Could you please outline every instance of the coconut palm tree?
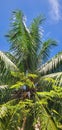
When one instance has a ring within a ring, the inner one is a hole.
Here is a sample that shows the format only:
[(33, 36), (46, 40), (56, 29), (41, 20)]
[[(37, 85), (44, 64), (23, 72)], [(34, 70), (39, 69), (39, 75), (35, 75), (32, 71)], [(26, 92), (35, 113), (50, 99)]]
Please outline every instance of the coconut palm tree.
[[(41, 25), (45, 18), (40, 15), (41, 16), (36, 17), (30, 25), (31, 26), (27, 27), (25, 21), (25, 17), (21, 11), (14, 11), (13, 14), (12, 19), (13, 17), (12, 21), (11, 28), (7, 35), (5, 36), (7, 37), (9, 42), (10, 42), (10, 49), (13, 55), (16, 57), (17, 65), (21, 70), (26, 72), (28, 69), (29, 73), (30, 71), (33, 72), (44, 62), (45, 62), (46, 58), (48, 58), (50, 51), (52, 47), (57, 45), (56, 41), (49, 39), (48, 40), (43, 42), (42, 39), (42, 32), (43, 34), (42, 30), (43, 32), (42, 27), (40, 31), (40, 29)], [(21, 69), (22, 68), (24, 69)]]
[[(56, 93), (51, 95), (51, 92), (46, 92), (46, 93), (42, 90), (43, 92), (40, 91), (38, 81), (39, 83), (39, 78), (37, 75), (31, 74), (29, 73), (40, 73), (40, 69), (38, 68), (41, 68), (41, 73), (43, 74), (44, 73), (45, 75), (45, 70), (47, 70), (46, 73), (46, 75), (49, 70), (49, 67), (47, 66), (48, 62), (44, 65), (41, 65), (45, 62), (49, 55), (50, 51), (50, 49), (54, 46), (56, 46), (56, 41), (49, 39), (48, 40), (43, 42), (42, 39), (42, 27), (41, 30), (41, 34), (40, 31), (40, 27), (44, 19), (41, 15), (34, 19), (29, 28), (26, 25), (25, 21), (25, 17), (21, 11), (14, 11), (12, 17), (11, 29), (10, 30), (6, 36), (7, 37), (9, 42), (10, 42), (10, 49), (11, 53), (6, 53), (0, 52), (0, 79), (1, 84), (5, 85), (3, 84), (9, 85), (9, 88), (7, 87), (9, 95), (9, 97), (7, 100), (3, 98), (1, 96), (2, 102), (1, 100), (0, 115), (0, 126), (1, 130), (7, 129), (8, 130), (28, 130), (28, 129), (32, 130), (36, 129), (47, 130), (45, 129), (52, 130), (57, 130), (57, 127), (54, 120), (52, 115), (47, 106), (48, 102), (49, 104), (48, 100), (52, 99), (52, 95), (54, 100)], [(7, 97), (5, 91), (6, 91), (7, 93), (6, 88), (4, 85), (1, 89), (1, 93), (2, 93), (2, 88), (3, 88), (6, 90), (4, 91), (3, 91), (5, 94), (5, 98)], [(59, 61), (57, 60), (58, 62), (55, 62), (55, 60), (53, 60), (53, 64), (54, 63), (57, 63), (55, 65), (59, 63)], [(51, 67), (55, 68), (56, 67), (51, 65)], [(43, 67), (44, 66), (46, 69), (43, 69)], [(44, 72), (42, 72), (42, 70), (44, 70)], [(61, 62), (61, 57), (60, 60)], [(51, 63), (52, 64), (52, 60)], [(5, 124), (4, 122), (5, 120)]]

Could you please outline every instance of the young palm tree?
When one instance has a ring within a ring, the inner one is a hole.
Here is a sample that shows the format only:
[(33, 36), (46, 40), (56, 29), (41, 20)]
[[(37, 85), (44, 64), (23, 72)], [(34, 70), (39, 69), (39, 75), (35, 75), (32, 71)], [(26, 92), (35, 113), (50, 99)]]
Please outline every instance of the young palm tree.
[[(47, 104), (48, 104), (48, 100), (52, 98), (51, 93), (52, 92), (48, 93), (40, 92), (39, 87), (39, 83), (38, 85), (39, 78), (32, 74), (29, 74), (29, 72), (32, 73), (40, 72), (38, 68), (43, 64), (48, 57), (50, 52), (51, 47), (56, 46), (56, 41), (49, 39), (47, 41), (43, 42), (42, 40), (42, 36), (40, 32), (40, 27), (44, 19), (41, 15), (34, 19), (29, 28), (26, 26), (25, 21), (25, 17), (21, 11), (14, 11), (13, 14), (11, 28), (9, 32), (6, 36), (8, 37), (8, 41), (10, 42), (10, 46), (11, 54), (10, 53), (6, 53), (0, 52), (0, 79), (1, 84), (8, 84), (10, 88), (9, 98), (4, 100), (3, 96), (2, 99), (1, 104), (0, 111), (1, 109), (0, 116), (1, 114), (0, 119), (1, 119), (0, 126), (1, 130), (7, 129), (8, 130), (28, 130), (28, 129), (32, 130), (36, 129), (47, 130), (45, 129), (52, 130), (57, 130), (56, 124), (52, 118), (52, 116), (48, 109)], [(48, 62), (45, 66), (46, 70), (47, 68), (46, 74), (49, 69), (47, 66)], [(55, 96), (53, 92), (53, 100)], [(52, 68), (53, 67), (54, 69), (54, 66), (50, 67)], [(44, 72), (45, 74), (45, 70), (44, 68)], [(6, 99), (6, 95), (5, 93), (5, 97)], [(43, 65), (42, 68), (40, 69), (43, 69)], [(41, 71), (43, 74), (42, 70)], [(3, 67), (2, 65), (3, 63)], [(5, 120), (5, 124), (4, 122)]]

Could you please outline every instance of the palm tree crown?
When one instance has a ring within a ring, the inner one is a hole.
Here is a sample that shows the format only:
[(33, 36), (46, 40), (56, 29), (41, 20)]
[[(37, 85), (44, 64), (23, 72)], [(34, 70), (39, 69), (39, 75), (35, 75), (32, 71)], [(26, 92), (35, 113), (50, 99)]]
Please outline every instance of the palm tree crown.
[(27, 70), (32, 72), (33, 71), (37, 69), (46, 58), (48, 58), (50, 50), (52, 46), (56, 46), (56, 41), (49, 39), (47, 41), (43, 42), (42, 39), (42, 29), (40, 30), (41, 25), (45, 18), (44, 17), (40, 15), (34, 19), (33, 20), (33, 21), (29, 27), (29, 29), (26, 25), (25, 21), (25, 17), (21, 11), (14, 11), (12, 17), (11, 29), (10, 30), (6, 36), (7, 36), (10, 43), (10, 49), (13, 53), (16, 58), (18, 67), (21, 69), (21, 67), (23, 71), (26, 71)]

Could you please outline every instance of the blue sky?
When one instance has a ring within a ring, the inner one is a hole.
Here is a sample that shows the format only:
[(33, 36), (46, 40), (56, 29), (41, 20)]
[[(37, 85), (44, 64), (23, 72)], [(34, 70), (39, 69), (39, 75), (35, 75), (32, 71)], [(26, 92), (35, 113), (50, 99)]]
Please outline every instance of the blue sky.
[(43, 14), (46, 18), (46, 20), (43, 25), (44, 33), (44, 35), (43, 39), (52, 38), (58, 41), (58, 46), (52, 50), (52, 52), (51, 56), (52, 56), (58, 52), (58, 51), (62, 51), (62, 9), (61, 4), (62, 6), (62, 0), (5, 0), (5, 3), (4, 0), (1, 0), (0, 3), (0, 50), (4, 51), (8, 51), (9, 49), (9, 45), (6, 38), (3, 36), (8, 32), (9, 28), (11, 13), (13, 10), (18, 9), (22, 10), (25, 15), (26, 15), (27, 19), (27, 25), (29, 25), (33, 18), (39, 15), (39, 14)]

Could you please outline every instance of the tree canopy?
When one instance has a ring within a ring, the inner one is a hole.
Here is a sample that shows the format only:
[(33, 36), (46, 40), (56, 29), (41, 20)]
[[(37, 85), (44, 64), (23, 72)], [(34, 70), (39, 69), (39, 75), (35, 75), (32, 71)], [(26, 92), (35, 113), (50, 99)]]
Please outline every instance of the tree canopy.
[[(60, 65), (62, 61), (61, 53), (59, 54), (49, 61), (45, 63), (45, 62), (48, 58), (50, 54), (51, 48), (52, 48), (57, 45), (56, 41), (50, 38), (45, 41), (43, 41), (42, 36), (42, 27), (41, 29), (42, 24), (45, 19), (42, 15), (40, 15), (35, 18), (34, 18), (29, 27), (26, 24), (25, 17), (22, 11), (18, 10), (17, 11), (13, 11), (11, 21), (11, 25), (9, 31), (6, 35), (7, 38), (10, 45), (10, 51), (4, 53), (0, 51), (0, 100), (0, 129), (3, 130), (58, 130), (62, 129), (62, 79), (62, 72), (58, 73), (58, 65)], [(51, 72), (55, 72), (53, 75)], [(56, 71), (57, 68), (57, 73), (55, 71)]]

